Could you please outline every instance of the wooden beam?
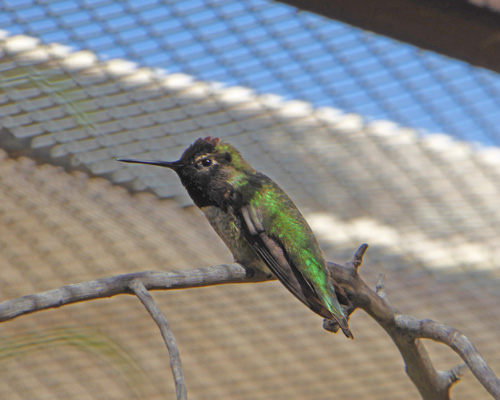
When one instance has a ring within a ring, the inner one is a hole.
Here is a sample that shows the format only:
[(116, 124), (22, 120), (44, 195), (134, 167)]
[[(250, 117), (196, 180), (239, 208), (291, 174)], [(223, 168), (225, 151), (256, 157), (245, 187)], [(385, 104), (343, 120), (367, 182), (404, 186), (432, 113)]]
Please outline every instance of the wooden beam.
[(367, 30), (404, 42), (454, 58), (464, 61), (473, 65), (500, 72), (500, 13), (492, 9), (475, 5), (465, 0), (277, 0), (305, 11), (309, 11)]

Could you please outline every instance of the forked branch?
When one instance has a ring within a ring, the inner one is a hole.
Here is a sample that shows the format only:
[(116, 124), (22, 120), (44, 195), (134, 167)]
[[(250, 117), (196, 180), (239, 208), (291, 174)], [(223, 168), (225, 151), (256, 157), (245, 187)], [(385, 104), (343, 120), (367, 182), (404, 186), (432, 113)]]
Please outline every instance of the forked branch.
[[(368, 246), (363, 244), (356, 253), (353, 259), (344, 266), (328, 262), (329, 271), (349, 305), (345, 310), (350, 314), (357, 308), (362, 309), (378, 322), (393, 340), (403, 357), (408, 375), (419, 391), (424, 400), (450, 400), (450, 388), (469, 368), (477, 379), (495, 399), (500, 399), (500, 381), (495, 375), (467, 337), (452, 327), (429, 320), (419, 320), (400, 313), (388, 300), (384, 291), (383, 277), (380, 279), (375, 290), (371, 289), (361, 278), (358, 273)], [(231, 264), (174, 272), (163, 272), (151, 271), (115, 276), (66, 286), (46, 292), (22, 297), (0, 303), (0, 322), (7, 321), (26, 314), (88, 300), (110, 297), (121, 294), (136, 294), (154, 318), (161, 330), (170, 352), (172, 368), (178, 389), (177, 394), (185, 396), (179, 357), (176, 353), (176, 346), (171, 347), (173, 336), (168, 328), (168, 324), (147, 291), (192, 288), (223, 284), (259, 282), (273, 280), (263, 274), (248, 271), (236, 264)], [(421, 339), (430, 339), (447, 345), (457, 353), (465, 363), (446, 371), (436, 371), (429, 357)], [(335, 327), (327, 326), (326, 329), (335, 330)]]
[[(362, 245), (356, 253), (352, 261), (343, 266), (328, 262), (329, 273), (339, 285), (351, 303), (346, 311), (350, 313), (357, 308), (363, 309), (386, 331), (396, 345), (404, 360), (407, 374), (416, 386), (424, 400), (450, 400), (450, 389), (469, 369), (488, 392), (496, 399), (500, 399), (500, 381), (467, 337), (457, 330), (449, 326), (429, 320), (418, 320), (410, 316), (402, 314), (388, 301), (384, 288), (383, 276), (380, 277), (375, 290), (371, 289), (361, 278), (358, 273), (367, 245)], [(447, 371), (437, 371), (434, 367), (421, 339), (428, 339), (445, 344), (455, 351), (465, 363), (457, 366)]]

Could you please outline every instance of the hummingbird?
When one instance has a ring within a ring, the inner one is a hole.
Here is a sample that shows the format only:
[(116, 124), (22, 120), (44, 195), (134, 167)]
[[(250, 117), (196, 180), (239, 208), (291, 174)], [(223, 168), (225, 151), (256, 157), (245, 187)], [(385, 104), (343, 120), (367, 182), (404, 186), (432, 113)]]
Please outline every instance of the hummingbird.
[(297, 298), (314, 312), (328, 320), (335, 320), (347, 338), (353, 338), (345, 315), (338, 300), (333, 281), (327, 271), (326, 262), (314, 233), (297, 207), (286, 193), (270, 178), (254, 169), (234, 146), (218, 138), (206, 137), (197, 140), (185, 150), (180, 159), (172, 162), (129, 159), (117, 159), (123, 162), (153, 165), (169, 168), (176, 172), (195, 205), (200, 208), (214, 229), (232, 253), (235, 261), (247, 269), (256, 269), (266, 273), (271, 273)]

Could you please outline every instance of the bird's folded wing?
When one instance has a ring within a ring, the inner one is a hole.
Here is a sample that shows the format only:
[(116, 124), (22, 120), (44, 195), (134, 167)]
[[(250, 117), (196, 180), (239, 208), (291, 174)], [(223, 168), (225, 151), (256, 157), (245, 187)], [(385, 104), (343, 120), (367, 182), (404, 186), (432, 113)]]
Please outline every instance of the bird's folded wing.
[(262, 223), (257, 212), (253, 210), (250, 205), (245, 205), (241, 209), (244, 225), (246, 226), (248, 234), (248, 240), (255, 251), (267, 266), (287, 289), (296, 297), (313, 311), (325, 318), (331, 319), (332, 315), (320, 301), (313, 289), (289, 259), (284, 248), (279, 240), (268, 235), (265, 231)]

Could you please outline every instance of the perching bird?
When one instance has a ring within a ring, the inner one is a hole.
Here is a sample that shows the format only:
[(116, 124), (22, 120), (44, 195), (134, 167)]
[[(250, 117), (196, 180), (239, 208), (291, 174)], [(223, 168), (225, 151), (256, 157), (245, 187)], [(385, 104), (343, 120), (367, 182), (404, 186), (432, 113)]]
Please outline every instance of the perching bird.
[(204, 213), (212, 226), (233, 254), (234, 261), (245, 267), (273, 273), (286, 288), (314, 312), (329, 320), (335, 319), (348, 339), (353, 337), (344, 314), (337, 298), (333, 283), (327, 272), (326, 263), (318, 243), (311, 229), (296, 206), (285, 192), (271, 179), (253, 168), (232, 145), (216, 138), (207, 137), (199, 139), (184, 152), (179, 160), (174, 162), (158, 161), (146, 161), (131, 159), (118, 159), (122, 162), (148, 164), (170, 168), (177, 173), (193, 201)]

